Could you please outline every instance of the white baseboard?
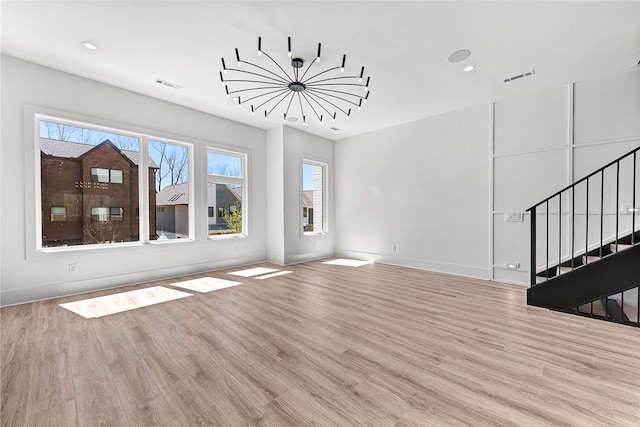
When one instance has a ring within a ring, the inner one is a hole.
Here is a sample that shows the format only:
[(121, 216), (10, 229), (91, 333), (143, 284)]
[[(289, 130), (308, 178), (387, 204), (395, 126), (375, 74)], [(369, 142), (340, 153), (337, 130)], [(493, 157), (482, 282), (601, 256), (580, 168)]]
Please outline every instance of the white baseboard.
[(378, 254), (346, 250), (335, 250), (335, 256), (374, 261), (375, 262), (437, 272), (479, 279), (490, 280), (491, 276), (491, 268), (474, 267), (466, 265), (442, 262), (422, 259), (394, 256), (389, 256)]
[(0, 292), (0, 306), (7, 306), (85, 293), (89, 292), (139, 284), (156, 280), (165, 279), (233, 267), (265, 262), (264, 256), (246, 256), (195, 264), (137, 272), (106, 277), (93, 278), (85, 280), (71, 281), (9, 291)]

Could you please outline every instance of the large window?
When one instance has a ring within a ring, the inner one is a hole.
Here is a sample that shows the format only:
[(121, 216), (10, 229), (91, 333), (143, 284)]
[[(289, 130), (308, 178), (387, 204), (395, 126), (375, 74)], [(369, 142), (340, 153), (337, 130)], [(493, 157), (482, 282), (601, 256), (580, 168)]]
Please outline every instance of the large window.
[[(209, 149), (207, 158), (208, 228), (209, 238), (214, 238), (230, 236), (243, 236), (247, 234), (247, 210), (245, 193), (247, 189), (246, 182), (246, 155), (241, 153)], [(215, 211), (218, 215), (210, 215)]]
[(303, 184), (301, 197), (302, 203), (301, 211), (302, 219), (302, 226), (304, 234), (318, 234), (326, 232), (326, 186), (325, 182), (327, 164), (310, 160), (303, 160), (302, 167)]
[[(150, 176), (150, 184), (155, 186), (154, 197), (149, 197), (149, 224), (155, 224), (155, 228), (151, 232), (154, 239), (162, 240), (185, 239), (193, 238), (191, 193), (190, 188), (190, 146), (186, 144), (152, 140), (148, 142), (149, 156), (152, 162), (149, 166)], [(151, 180), (154, 176), (153, 185)]]
[[(132, 242), (147, 242), (158, 239), (162, 235), (165, 239), (192, 238), (192, 196), (189, 187), (191, 144), (161, 141), (143, 134), (117, 130), (36, 115), (36, 122), (39, 132), (36, 138), (40, 154), (39, 197), (39, 248), (98, 245)], [(171, 212), (171, 221), (164, 216), (160, 219), (167, 222), (158, 223), (156, 206)], [(141, 223), (140, 206), (148, 201), (149, 213)], [(172, 193), (161, 203), (156, 200), (168, 193)], [(143, 171), (149, 175), (143, 179)]]
[(123, 170), (117, 170), (92, 167), (91, 170), (91, 181), (94, 182), (114, 183), (123, 184)]

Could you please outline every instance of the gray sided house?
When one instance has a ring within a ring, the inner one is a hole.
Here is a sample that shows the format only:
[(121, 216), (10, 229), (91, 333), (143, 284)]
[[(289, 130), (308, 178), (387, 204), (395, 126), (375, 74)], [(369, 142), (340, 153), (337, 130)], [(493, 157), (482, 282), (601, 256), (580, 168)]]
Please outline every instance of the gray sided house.
[(189, 235), (189, 212), (188, 208), (189, 202), (189, 182), (166, 186), (156, 194), (156, 233), (159, 238), (167, 237), (176, 238), (187, 238)]
[(242, 195), (242, 191), (241, 187), (228, 184), (212, 183), (208, 183), (208, 224), (209, 234), (216, 234), (227, 231), (229, 228), (224, 217), (227, 213), (232, 212), (236, 209), (241, 209)]

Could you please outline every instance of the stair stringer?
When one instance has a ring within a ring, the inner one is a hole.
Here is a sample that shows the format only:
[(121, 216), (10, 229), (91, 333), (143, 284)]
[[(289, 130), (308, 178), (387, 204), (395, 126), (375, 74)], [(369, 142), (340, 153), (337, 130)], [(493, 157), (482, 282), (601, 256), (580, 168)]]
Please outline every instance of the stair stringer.
[(527, 304), (557, 310), (565, 310), (638, 286), (640, 282), (640, 243), (630, 248), (607, 256), (595, 262), (582, 266), (564, 274), (551, 278), (547, 281), (530, 287), (527, 292)]

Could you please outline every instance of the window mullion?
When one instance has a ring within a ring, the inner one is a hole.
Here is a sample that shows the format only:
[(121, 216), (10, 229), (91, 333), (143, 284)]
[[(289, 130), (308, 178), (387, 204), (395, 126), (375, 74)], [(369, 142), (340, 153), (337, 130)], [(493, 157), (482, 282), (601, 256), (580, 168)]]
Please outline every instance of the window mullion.
[(150, 230), (149, 221), (150, 216), (149, 207), (149, 168), (149, 161), (148, 138), (141, 134), (139, 141), (139, 159), (138, 178), (139, 206), (138, 210), (140, 241), (143, 243), (149, 243)]

